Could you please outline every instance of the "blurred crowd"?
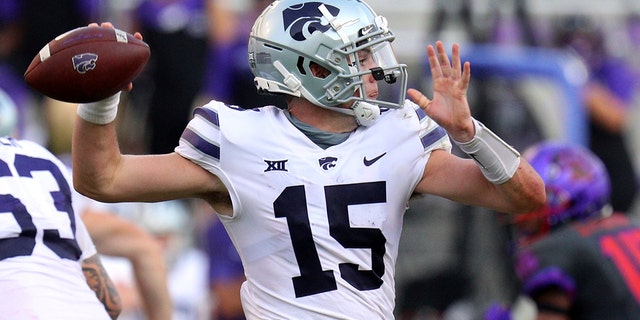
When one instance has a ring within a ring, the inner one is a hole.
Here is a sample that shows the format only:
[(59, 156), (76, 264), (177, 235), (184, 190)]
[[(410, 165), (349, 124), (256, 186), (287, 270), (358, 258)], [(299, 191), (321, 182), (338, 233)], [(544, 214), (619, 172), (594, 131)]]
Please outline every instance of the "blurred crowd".
[[(69, 154), (75, 106), (46, 98), (28, 88), (21, 76), (42, 46), (58, 35), (91, 22), (112, 21), (117, 28), (130, 32), (140, 31), (151, 49), (151, 59), (143, 72), (134, 82), (134, 90), (124, 95), (118, 120), (121, 147), (125, 153), (165, 153), (173, 151), (194, 107), (214, 98), (246, 108), (269, 104), (284, 106), (282, 97), (257, 95), (246, 55), (247, 38), (253, 21), (270, 0), (1, 0), (0, 5), (0, 87), (18, 107), (15, 136), (40, 142), (62, 158)], [(640, 12), (629, 11), (617, 16), (599, 16), (596, 11), (591, 14), (546, 16), (531, 15), (524, 0), (492, 1), (488, 11), (474, 12), (473, 0), (455, 2), (435, 1), (426, 19), (432, 23), (423, 31), (425, 41), (440, 39), (468, 44), (562, 52), (572, 64), (562, 73), (566, 78), (543, 78), (525, 66), (511, 66), (510, 72), (519, 74), (481, 72), (482, 81), (472, 81), (470, 105), (475, 116), (520, 150), (546, 139), (569, 140), (572, 136), (548, 129), (548, 123), (571, 121), (583, 122), (583, 144), (602, 160), (611, 177), (613, 209), (635, 219), (640, 161), (634, 123), (638, 114), (640, 67)], [(496, 213), (467, 214), (480, 209), (463, 207), (438, 199), (416, 198), (406, 216), (407, 222), (398, 261), (398, 317), (404, 319), (475, 319), (491, 302), (511, 300), (517, 290), (515, 277), (509, 266), (508, 246), (510, 225), (503, 224)], [(225, 231), (210, 207), (197, 201), (178, 201), (174, 203), (99, 205), (101, 209), (133, 221), (154, 236), (163, 249), (167, 266), (167, 282), (174, 306), (174, 319), (243, 319), (238, 290), (244, 278), (241, 264)], [(146, 315), (129, 261), (114, 257), (103, 260), (120, 292), (125, 306), (121, 319), (146, 319)], [(577, 95), (584, 114), (566, 115), (565, 93), (556, 81), (570, 82), (578, 88)], [(425, 73), (411, 75), (414, 87), (424, 84)], [(388, 16), (392, 30), (399, 16)], [(424, 61), (407, 61), (414, 64), (427, 66)]]

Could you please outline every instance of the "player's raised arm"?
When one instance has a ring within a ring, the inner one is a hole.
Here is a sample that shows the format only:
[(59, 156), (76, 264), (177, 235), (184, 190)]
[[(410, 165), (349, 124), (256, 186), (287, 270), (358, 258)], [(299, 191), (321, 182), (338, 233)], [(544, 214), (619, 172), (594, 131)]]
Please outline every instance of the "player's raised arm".
[[(225, 190), (217, 178), (188, 160), (175, 153), (160, 155), (121, 155), (114, 120), (115, 120), (120, 99), (120, 92), (100, 101), (79, 104), (77, 117), (72, 138), (74, 185), (79, 192), (94, 199), (106, 202), (137, 201), (159, 201), (187, 197), (203, 197), (218, 188), (218, 190)], [(113, 28), (112, 23), (103, 23), (100, 27)], [(137, 39), (143, 39), (139, 33), (134, 34)], [(131, 89), (133, 85), (129, 84), (125, 89)]]
[(140, 201), (159, 201), (189, 197), (196, 197), (205, 198), (213, 192), (225, 189), (216, 177), (197, 165), (176, 153), (172, 153), (161, 155), (121, 155), (116, 132), (116, 126), (113, 121), (105, 124), (97, 124), (83, 118), (81, 110), (87, 108), (100, 109), (100, 104), (117, 104), (117, 95), (113, 100), (109, 99), (94, 103), (79, 105), (78, 115), (75, 123), (72, 140), (73, 173), (74, 185), (79, 192), (94, 199), (105, 202)]
[(544, 185), (540, 177), (525, 160), (521, 159), (519, 152), (510, 146), (478, 121), (472, 118), (467, 99), (467, 91), (470, 80), (471, 67), (469, 62), (461, 63), (459, 44), (454, 44), (452, 48), (452, 57), (450, 61), (442, 42), (437, 41), (436, 48), (428, 45), (427, 52), (434, 85), (433, 99), (429, 99), (416, 89), (408, 89), (408, 96), (423, 109), (425, 113), (445, 129), (453, 141), (474, 160), (458, 159), (453, 155), (443, 152), (434, 152), (427, 165), (424, 176), (416, 191), (438, 194), (463, 203), (482, 206), (505, 212), (528, 212), (542, 205), (545, 199)]

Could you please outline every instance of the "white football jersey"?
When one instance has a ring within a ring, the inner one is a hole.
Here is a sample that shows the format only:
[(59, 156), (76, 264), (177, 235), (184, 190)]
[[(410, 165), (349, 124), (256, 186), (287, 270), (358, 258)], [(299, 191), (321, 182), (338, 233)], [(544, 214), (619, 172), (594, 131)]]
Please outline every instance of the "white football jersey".
[(2, 137), (0, 143), (0, 319), (110, 319), (104, 307), (87, 284), (81, 268), (81, 260), (96, 254), (96, 250), (82, 221), (72, 208), (71, 201), (72, 187), (67, 169), (58, 159), (43, 147), (33, 142)]
[(233, 202), (233, 217), (221, 217), (242, 260), (247, 278), (242, 288), (243, 307), (248, 319), (392, 319), (395, 299), (394, 269), (404, 213), (413, 190), (421, 178), (430, 153), (434, 149), (451, 150), (451, 144), (446, 132), (408, 100), (403, 109), (384, 111), (373, 126), (359, 128), (343, 143), (324, 149), (315, 144), (289, 121), (282, 110), (275, 107), (244, 110), (214, 101), (196, 110), (195, 115), (184, 132), (176, 151), (219, 177), (227, 187)]

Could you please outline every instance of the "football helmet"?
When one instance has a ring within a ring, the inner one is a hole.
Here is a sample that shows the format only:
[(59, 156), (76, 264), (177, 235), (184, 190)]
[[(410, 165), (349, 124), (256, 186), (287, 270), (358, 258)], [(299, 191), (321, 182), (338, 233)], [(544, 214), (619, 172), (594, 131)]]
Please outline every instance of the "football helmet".
[[(254, 23), (249, 39), (248, 50), (249, 64), (255, 76), (256, 87), (260, 93), (285, 94), (305, 98), (315, 105), (355, 116), (360, 125), (370, 125), (380, 113), (380, 107), (399, 108), (404, 104), (407, 81), (406, 65), (397, 62), (391, 43), (395, 38), (385, 18), (376, 14), (366, 3), (359, 0), (276, 0), (264, 10)], [(364, 76), (372, 76), (378, 84), (379, 96), (366, 96)], [(314, 64), (328, 71), (320, 75), (313, 71)], [(338, 107), (346, 103), (352, 103), (350, 109)], [(365, 63), (364, 59), (371, 59), (372, 63)]]
[[(540, 143), (528, 148), (524, 153), (524, 157), (540, 175), (544, 181), (547, 195), (545, 205), (539, 210), (526, 214), (516, 216), (516, 225), (521, 232), (525, 230), (529, 237), (534, 236), (539, 237), (551, 230), (572, 221), (583, 220), (605, 213), (605, 208), (610, 209), (609, 203), (611, 190), (609, 177), (605, 167), (601, 160), (590, 151), (583, 147), (564, 143), (547, 141)], [(531, 221), (538, 221), (536, 229), (526, 229), (526, 225), (532, 226)]]

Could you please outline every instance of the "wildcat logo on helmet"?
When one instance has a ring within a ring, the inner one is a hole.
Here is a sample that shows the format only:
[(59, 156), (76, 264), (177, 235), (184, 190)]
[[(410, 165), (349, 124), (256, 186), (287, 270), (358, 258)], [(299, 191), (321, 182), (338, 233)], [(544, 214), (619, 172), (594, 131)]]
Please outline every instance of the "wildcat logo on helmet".
[(89, 71), (94, 69), (96, 66), (96, 62), (98, 58), (98, 54), (88, 53), (84, 53), (82, 54), (76, 55), (72, 57), (72, 61), (74, 68), (78, 73), (83, 74)]
[[(293, 39), (297, 41), (304, 41), (315, 32), (319, 31), (323, 33), (330, 29), (330, 25), (324, 25), (320, 22), (323, 15), (322, 14), (319, 8), (323, 4), (319, 2), (310, 2), (291, 6), (283, 11), (283, 19), (285, 30), (287, 30)], [(337, 16), (340, 11), (337, 7), (325, 4), (325, 6), (333, 16)]]

